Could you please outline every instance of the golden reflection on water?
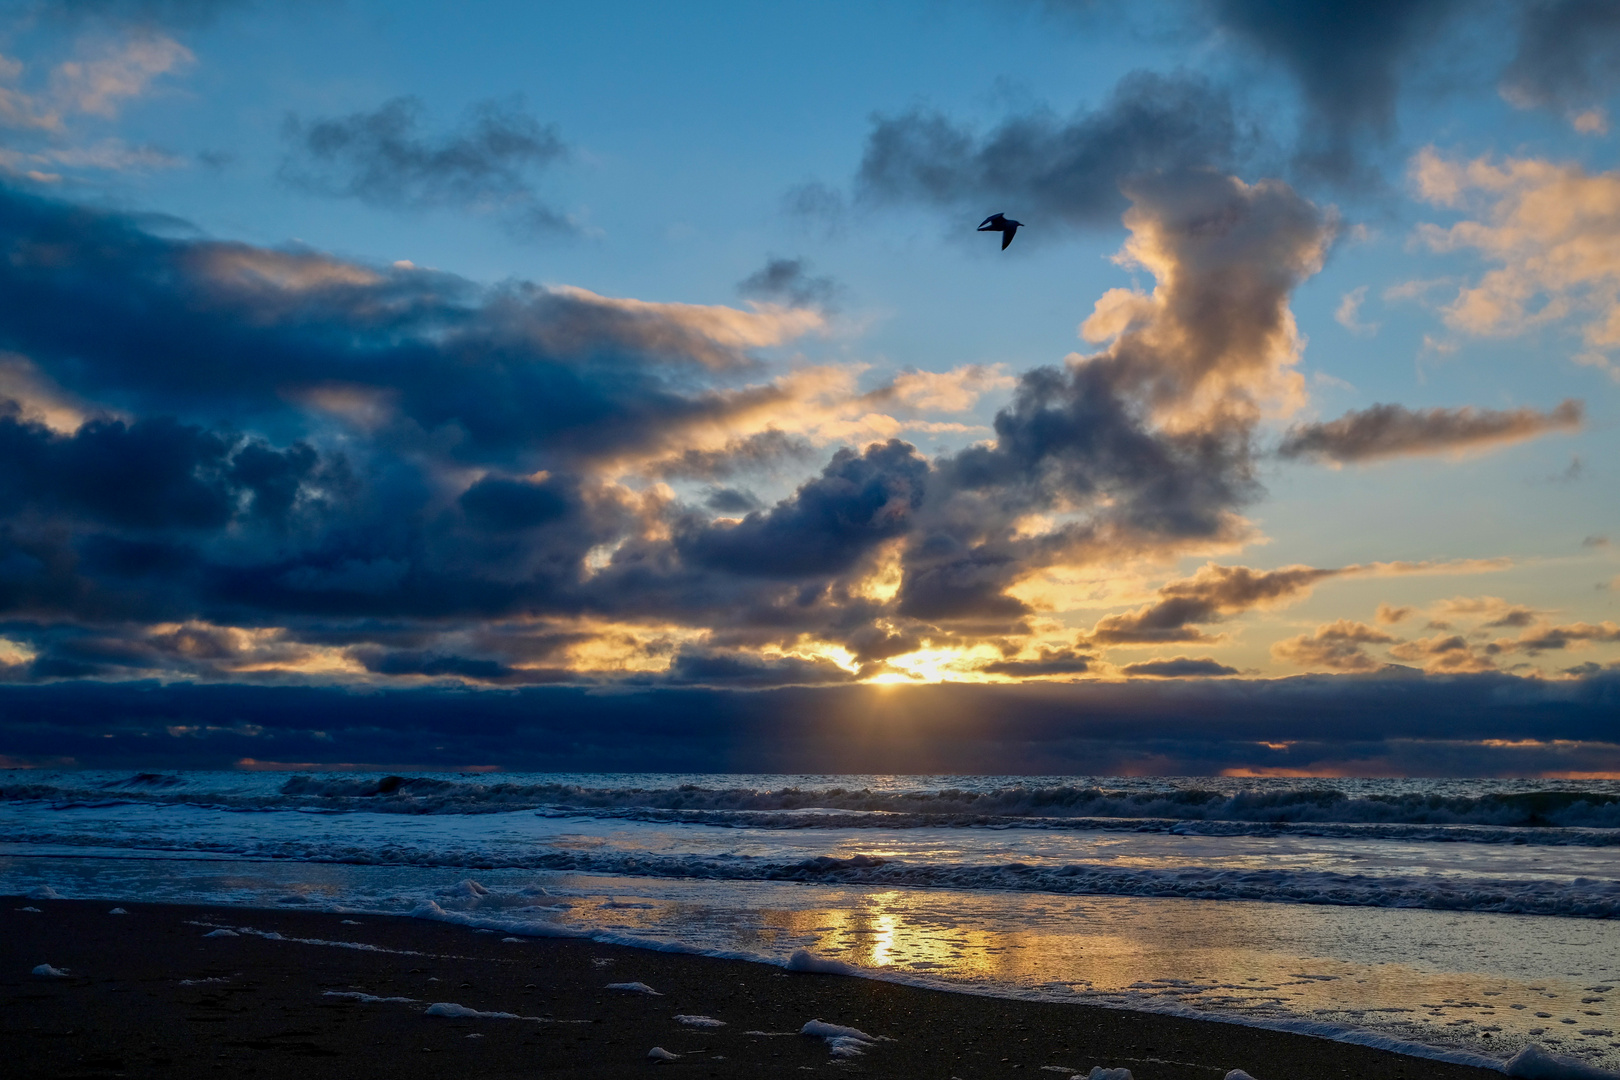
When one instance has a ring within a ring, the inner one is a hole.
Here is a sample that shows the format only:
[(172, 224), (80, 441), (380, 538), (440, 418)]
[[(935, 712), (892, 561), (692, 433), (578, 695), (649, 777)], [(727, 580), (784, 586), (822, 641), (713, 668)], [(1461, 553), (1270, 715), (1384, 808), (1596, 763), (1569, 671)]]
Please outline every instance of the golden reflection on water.
[[(1115, 1003), (1175, 1002), (1200, 1012), (1265, 1019), (1308, 1018), (1406, 1033), (1406, 1037), (1486, 1050), (1533, 1039), (1565, 1049), (1620, 1056), (1620, 996), (1590, 985), (1619, 958), (1611, 925), (1568, 920), (1561, 939), (1589, 938), (1583, 962), (1578, 949), (1537, 947), (1537, 962), (1546, 978), (1454, 970), (1462, 917), (1430, 911), (1377, 912), (1288, 905), (931, 891), (795, 888), (752, 910), (731, 909), (725, 946), (781, 958), (799, 948), (860, 967), (996, 993), (1027, 993)], [(704, 905), (666, 902), (612, 912), (617, 928), (659, 932), (716, 922), (719, 911)], [(1541, 926), (1508, 918), (1496, 926), (1499, 958), (1515, 955), (1514, 930)], [(1594, 973), (1585, 977), (1561, 974), (1578, 965)]]

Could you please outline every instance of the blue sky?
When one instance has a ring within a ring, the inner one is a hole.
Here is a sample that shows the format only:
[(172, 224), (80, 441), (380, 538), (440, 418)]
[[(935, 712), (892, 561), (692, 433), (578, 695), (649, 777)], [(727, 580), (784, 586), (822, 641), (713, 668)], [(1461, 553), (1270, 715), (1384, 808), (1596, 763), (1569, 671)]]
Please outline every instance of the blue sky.
[[(6, 682), (66, 695), (127, 682), (498, 694), (535, 683), (602, 692), (743, 693), (852, 684), (1039, 683), (1075, 695), (1217, 678), (1275, 701), (1274, 680), (1451, 685), (1485, 678), (1560, 700), (1610, 693), (1620, 667), (1620, 476), (1620, 178), (1610, 115), (1620, 83), (1620, 13), (1588, 0), (1327, 4), (1264, 0), (1163, 0), (1126, 13), (1078, 1), (748, 5), (13, 0), (0, 6), (0, 246), (13, 253), (0, 285), (0, 434), (12, 478), (0, 494), (0, 654)], [(1613, 772), (1614, 745), (1532, 726), (1499, 743), (1579, 746), (1557, 767), (1459, 732), (1453, 770)], [(1366, 747), (1273, 768), (1418, 768)], [(74, 756), (58, 745), (0, 730), (0, 755), (17, 765)], [(1027, 224), (1007, 251), (973, 226), (997, 210)]]

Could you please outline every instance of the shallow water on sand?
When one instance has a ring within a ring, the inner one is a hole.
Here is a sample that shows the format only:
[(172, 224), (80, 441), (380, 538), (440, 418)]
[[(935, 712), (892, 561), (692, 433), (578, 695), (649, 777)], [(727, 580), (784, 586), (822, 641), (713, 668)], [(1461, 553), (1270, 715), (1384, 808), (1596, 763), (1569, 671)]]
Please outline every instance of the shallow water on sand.
[(445, 869), (200, 858), (85, 857), (82, 850), (7, 845), (0, 857), (0, 890), (15, 893), (47, 885), (66, 897), (308, 907), (435, 916), (427, 901), (452, 917), (507, 932), (588, 934), (600, 940), (739, 955), (780, 963), (797, 949), (857, 966), (872, 975), (972, 992), (1159, 1010), (1377, 1041), (1378, 1037), (1502, 1058), (1530, 1040), (1614, 1069), (1620, 1059), (1620, 921), (1401, 909), (1132, 897), (1076, 897), (1017, 892), (581, 875), (517, 869), (482, 870), (475, 876), (487, 894), (460, 884)]

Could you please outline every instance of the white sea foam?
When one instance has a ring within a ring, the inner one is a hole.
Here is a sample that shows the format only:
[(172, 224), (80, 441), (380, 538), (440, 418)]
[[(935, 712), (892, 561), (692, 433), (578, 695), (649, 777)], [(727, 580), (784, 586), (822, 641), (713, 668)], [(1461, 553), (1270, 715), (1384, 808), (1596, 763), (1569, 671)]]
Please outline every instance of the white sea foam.
[(505, 1019), (544, 1022), (544, 1018), (523, 1016), (509, 1012), (476, 1010), (459, 1004), (444, 1002), (432, 1003), (424, 1012), (424, 1015), (439, 1017), (465, 1019)]
[(861, 970), (853, 965), (836, 959), (817, 956), (805, 949), (798, 949), (793, 952), (784, 966), (789, 970), (793, 971), (845, 975), (862, 975)]
[(108, 911), (108, 915), (114, 915), (118, 916), (129, 915), (128, 911), (121, 907), (116, 907)]
[(326, 997), (352, 1000), (363, 1003), (389, 1003), (412, 1004), (420, 1003), (418, 999), (400, 996), (377, 996), (361, 992), (347, 991), (325, 991), (322, 996)]
[(801, 1029), (799, 1034), (820, 1038), (826, 1042), (832, 1057), (846, 1059), (861, 1055), (880, 1041), (892, 1041), (880, 1036), (875, 1037), (853, 1027), (834, 1024), (817, 1019), (807, 1022)]
[(1227, 1073), (1223, 1080), (1256, 1080), (1252, 1076), (1243, 1070), (1239, 1069), (1234, 1069)]
[(647, 1057), (655, 1062), (670, 1061), (677, 1060), (682, 1056), (669, 1051), (661, 1047), (655, 1046), (649, 1050)]
[(1127, 1067), (1112, 1068), (1100, 1066), (1093, 1066), (1089, 1073), (1083, 1078), (1077, 1076), (1073, 1080), (1134, 1080), (1132, 1073)]
[(638, 981), (605, 984), (605, 989), (655, 996), (663, 996), (649, 985)]
[(232, 938), (241, 936), (236, 932), (226, 928), (218, 928), (202, 935), (204, 938)]
[(710, 1028), (717, 1028), (726, 1026), (726, 1022), (718, 1019), (700, 1015), (677, 1014), (673, 1017), (676, 1022), (689, 1027)]
[(32, 969), (32, 974), (36, 976), (47, 977), (68, 977), (68, 972), (64, 969), (59, 969), (49, 964), (41, 964)]
[(32, 889), (26, 894), (28, 898), (39, 900), (48, 900), (63, 899), (64, 897), (49, 885), (41, 885)]

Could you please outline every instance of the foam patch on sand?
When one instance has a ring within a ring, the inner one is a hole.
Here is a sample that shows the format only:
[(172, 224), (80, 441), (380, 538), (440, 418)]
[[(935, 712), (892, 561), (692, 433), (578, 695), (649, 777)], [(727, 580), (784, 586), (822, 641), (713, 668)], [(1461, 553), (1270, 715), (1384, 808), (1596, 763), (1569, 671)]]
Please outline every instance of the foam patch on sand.
[(836, 1058), (846, 1059), (858, 1056), (882, 1041), (894, 1041), (886, 1037), (869, 1035), (855, 1028), (830, 1023), (817, 1019), (806, 1023), (800, 1030), (801, 1035), (821, 1038), (827, 1042), (831, 1055)]
[(1620, 1080), (1620, 1073), (1598, 1068), (1575, 1059), (1551, 1053), (1542, 1048), (1539, 1044), (1532, 1043), (1527, 1045), (1503, 1065), (1502, 1069), (1508, 1076), (1528, 1080)]
[(718, 1028), (726, 1025), (725, 1021), (705, 1016), (678, 1014), (673, 1017), (676, 1022), (689, 1027), (710, 1028)]
[(793, 971), (848, 975), (854, 976), (864, 974), (859, 968), (839, 960), (823, 957), (819, 957), (804, 949), (799, 949), (792, 953), (785, 966), (789, 970)]
[(109, 915), (121, 916), (130, 914), (128, 911), (120, 907), (116, 907), (108, 912)]
[(664, 996), (643, 982), (621, 982), (617, 983), (606, 984), (605, 988), (611, 990), (636, 993), (654, 996)]
[(354, 991), (324, 991), (322, 997), (346, 999), (364, 1003), (389, 1003), (412, 1004), (419, 1003), (419, 999), (400, 996), (380, 996)]
[(226, 928), (218, 928), (203, 935), (204, 938), (233, 938), (241, 936), (236, 932)]
[(25, 895), (30, 899), (43, 900), (48, 900), (65, 899), (62, 895), (48, 885), (40, 885), (28, 891)]
[(1245, 1071), (1240, 1069), (1235, 1069), (1228, 1072), (1223, 1080), (1256, 1080), (1252, 1076)]
[(649, 1050), (647, 1057), (656, 1062), (678, 1060), (681, 1055), (669, 1051), (661, 1047), (655, 1046)]
[(64, 969), (58, 969), (49, 964), (41, 964), (32, 969), (32, 974), (36, 976), (47, 977), (68, 977), (68, 972)]
[(455, 1003), (440, 1002), (432, 1004), (424, 1011), (424, 1015), (440, 1017), (464, 1019), (498, 1019), (525, 1020), (535, 1022), (546, 1022), (545, 1018), (519, 1015), (511, 1012), (477, 1010)]

